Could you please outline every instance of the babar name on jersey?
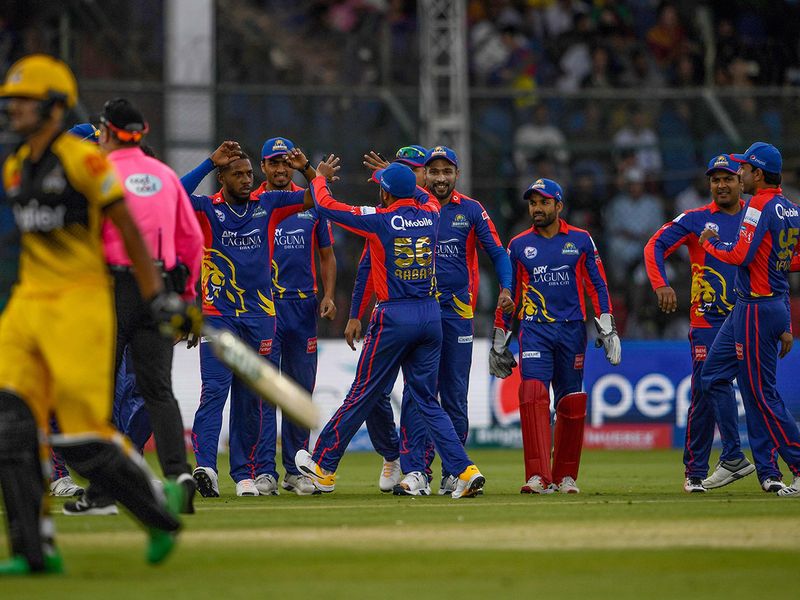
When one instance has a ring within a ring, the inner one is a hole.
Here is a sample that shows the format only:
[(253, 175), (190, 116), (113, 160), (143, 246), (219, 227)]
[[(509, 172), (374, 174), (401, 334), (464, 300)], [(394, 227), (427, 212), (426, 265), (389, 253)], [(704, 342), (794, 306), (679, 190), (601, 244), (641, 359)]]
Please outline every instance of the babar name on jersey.
[(284, 228), (275, 228), (274, 244), (287, 250), (300, 249), (304, 249), (306, 245), (305, 237), (305, 230), (302, 228), (293, 229), (284, 231)]
[(261, 228), (256, 228), (244, 233), (240, 233), (236, 231), (226, 230), (221, 233), (221, 243), (223, 247), (230, 247), (237, 248), (241, 250), (248, 250), (260, 248), (262, 244)]

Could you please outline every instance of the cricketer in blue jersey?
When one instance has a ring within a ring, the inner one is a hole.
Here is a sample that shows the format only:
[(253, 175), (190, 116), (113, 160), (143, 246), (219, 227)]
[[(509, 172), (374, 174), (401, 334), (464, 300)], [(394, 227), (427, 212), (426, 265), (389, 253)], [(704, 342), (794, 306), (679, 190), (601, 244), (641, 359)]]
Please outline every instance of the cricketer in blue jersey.
[[(701, 379), (704, 392), (726, 385), (736, 376), (744, 403), (749, 438), (762, 488), (786, 497), (800, 497), (800, 430), (776, 389), (777, 358), (787, 355), (793, 344), (790, 322), (788, 272), (797, 266), (796, 255), (800, 238), (800, 208), (783, 196), (781, 188), (782, 156), (776, 147), (757, 141), (742, 154), (733, 154), (729, 157), (738, 163), (743, 191), (753, 195), (746, 208), (736, 240), (726, 242), (711, 228), (706, 228), (699, 238), (704, 249), (712, 256), (737, 267), (735, 286), (737, 299), (732, 313), (720, 329), (703, 367)], [(783, 485), (775, 456), (775, 448), (794, 476), (793, 483), (787, 487)], [(767, 467), (757, 459), (758, 455), (771, 457)]]
[[(311, 393), (314, 389), (317, 370), (317, 316), (331, 320), (335, 318), (336, 308), (334, 301), (336, 274), (336, 261), (333, 251), (333, 239), (330, 223), (318, 215), (314, 207), (307, 210), (288, 216), (275, 228), (272, 257), (272, 289), (276, 315), (276, 329), (272, 352), (273, 359), (280, 367), (281, 372), (289, 376)], [(261, 154), (261, 168), (267, 180), (251, 194), (255, 197), (267, 191), (302, 190), (292, 182), (293, 169), (289, 161), (289, 155), (296, 146), (289, 140), (280, 136), (264, 141)], [(284, 418), (281, 424), (282, 460), (285, 471), (282, 488), (300, 495), (315, 494), (316, 489), (308, 478), (299, 472), (294, 462), (294, 456), (300, 448), (308, 449), (309, 431)], [(314, 255), (315, 251), (319, 253), (324, 295), (320, 302), (317, 301), (317, 269)], [(266, 443), (270, 436), (264, 436), (261, 443)]]
[[(734, 287), (735, 267), (724, 262), (706, 252), (697, 241), (705, 227), (716, 229), (722, 239), (731, 241), (735, 239), (739, 229), (743, 203), (737, 164), (725, 154), (710, 159), (706, 173), (709, 183), (712, 202), (704, 206), (684, 212), (660, 228), (649, 240), (644, 252), (646, 270), (660, 307), (667, 314), (677, 309), (677, 298), (667, 278), (665, 259), (682, 245), (688, 248), (692, 274), (689, 337), (692, 360), (691, 395), (687, 417), (684, 450), (685, 477), (684, 490), (690, 493), (702, 493), (708, 489), (729, 484), (754, 472), (755, 468), (742, 453), (738, 431), (738, 410), (732, 384), (718, 386), (713, 390), (717, 395), (701, 396), (700, 375), (709, 351), (722, 324), (733, 308), (735, 301)], [(718, 425), (723, 446), (716, 472), (707, 480), (710, 453), (713, 441), (715, 423)], [(770, 457), (756, 457), (765, 460)]]
[[(521, 493), (578, 493), (577, 480), (582, 448), (587, 396), (582, 390), (584, 361), (587, 339), (585, 323), (585, 292), (589, 294), (596, 314), (595, 323), (609, 362), (615, 366), (621, 359), (620, 342), (615, 329), (610, 297), (600, 256), (589, 233), (567, 224), (559, 215), (563, 206), (563, 191), (557, 182), (540, 178), (528, 188), (523, 196), (528, 202), (533, 226), (511, 240), (507, 249), (513, 267), (512, 286), (520, 325), (519, 336), (521, 382), (519, 390), (520, 411), (526, 483), (521, 487)], [(507, 347), (512, 317), (497, 310), (496, 328), (490, 356), (490, 370), (494, 376), (507, 377), (516, 364)], [(556, 419), (553, 441), (551, 445), (550, 404), (549, 386), (553, 383)]]
[[(449, 472), (458, 473), (458, 485), (451, 495), (455, 499), (477, 495), (486, 481), (467, 455), (455, 432), (451, 421), (436, 399), (436, 381), (441, 348), (441, 312), (434, 296), (435, 253), (440, 209), (434, 202), (419, 203), (414, 173), (405, 165), (393, 164), (376, 173), (380, 186), (381, 208), (350, 206), (333, 199), (323, 177), (317, 177), (311, 184), (314, 200), (320, 215), (367, 239), (372, 259), (372, 278), (379, 303), (371, 317), (353, 384), (344, 402), (321, 431), (313, 453), (301, 449), (296, 456), (298, 468), (311, 477), (318, 489), (325, 492), (334, 491), (337, 467), (346, 447), (400, 367), (411, 392), (403, 401), (415, 403)], [(333, 167), (322, 163), (318, 168), (320, 175), (331, 176)]]
[[(208, 159), (181, 179), (196, 212), (205, 237), (201, 284), (201, 300), (206, 322), (212, 327), (232, 331), (261, 355), (273, 361), (272, 351), (275, 335), (275, 311), (272, 296), (271, 257), (275, 228), (285, 217), (303, 211), (306, 191), (269, 191), (252, 198), (253, 172), (250, 160), (232, 143), (225, 143)], [(277, 494), (277, 474), (275, 466), (276, 420), (274, 407), (262, 401), (241, 382), (233, 378), (231, 371), (215, 357), (210, 345), (201, 340), (200, 351), (202, 391), (192, 430), (192, 442), (197, 464), (194, 474), (201, 496), (218, 496), (217, 453), (223, 408), (229, 392), (231, 396), (230, 425), (230, 475), (237, 485), (237, 495), (260, 495), (259, 486), (267, 496)], [(195, 188), (217, 166), (221, 190), (212, 196), (193, 195)], [(301, 166), (308, 161), (301, 155), (291, 159), (293, 166)], [(303, 171), (308, 178), (316, 174), (312, 167)]]

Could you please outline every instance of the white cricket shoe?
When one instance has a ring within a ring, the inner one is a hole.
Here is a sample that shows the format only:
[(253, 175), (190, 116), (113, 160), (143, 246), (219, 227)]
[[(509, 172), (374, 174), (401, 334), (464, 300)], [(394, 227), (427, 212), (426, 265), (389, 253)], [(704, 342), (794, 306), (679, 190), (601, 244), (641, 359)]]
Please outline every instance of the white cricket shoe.
[(66, 497), (81, 496), (84, 492), (84, 488), (75, 483), (71, 476), (67, 475), (50, 483), (50, 496)]
[(787, 486), (777, 491), (777, 496), (784, 497), (800, 497), (800, 476), (796, 476), (790, 486)]
[(393, 492), (394, 487), (400, 483), (403, 477), (399, 459), (392, 461), (388, 461), (384, 460), (379, 482), (379, 487), (380, 491), (386, 493)]
[(270, 496), (274, 496), (279, 495), (277, 480), (271, 474), (261, 474), (256, 477), (255, 482), (255, 486), (259, 492), (259, 495)]
[(260, 496), (259, 490), (256, 486), (254, 479), (244, 479), (236, 482), (236, 492), (237, 496)]
[(426, 474), (422, 472), (411, 472), (405, 475), (401, 482), (394, 486), (393, 491), (393, 495), (429, 496), (431, 492), (430, 485)]
[(717, 465), (713, 473), (707, 478), (702, 480), (702, 486), (707, 489), (714, 489), (728, 485), (751, 474), (755, 471), (755, 466), (744, 457), (736, 461), (720, 461)]
[(199, 466), (194, 469), (192, 474), (199, 492), (202, 497), (219, 497), (219, 492), (218, 475), (212, 468)]
[(457, 499), (469, 497), (474, 497), (481, 494), (485, 483), (485, 477), (481, 474), (476, 465), (472, 464), (467, 467), (458, 477), (456, 487), (451, 494), (451, 499)]
[(565, 494), (575, 494), (580, 493), (580, 489), (578, 488), (574, 479), (570, 476), (566, 476), (556, 485), (558, 492)]
[(327, 493), (333, 492), (335, 488), (336, 472), (329, 472), (323, 469), (314, 461), (310, 453), (304, 449), (299, 449), (295, 456), (295, 464), (299, 471), (306, 475), (317, 489), (322, 492)]
[(452, 492), (456, 489), (458, 478), (452, 475), (447, 476), (442, 478), (438, 492), (439, 495), (452, 495)]
[(541, 476), (537, 475), (533, 475), (521, 488), (519, 493), (524, 494), (551, 494), (555, 492), (555, 487), (551, 485), (545, 485)]
[(761, 483), (762, 489), (766, 492), (772, 493), (776, 493), (787, 487), (780, 479), (770, 477), (766, 479)]
[(683, 488), (685, 492), (690, 493), (704, 493), (708, 491), (703, 486), (701, 477), (686, 477)]
[(294, 493), (300, 496), (321, 494), (321, 493), (307, 476), (292, 474), (286, 474), (281, 484), (281, 487), (286, 490)]

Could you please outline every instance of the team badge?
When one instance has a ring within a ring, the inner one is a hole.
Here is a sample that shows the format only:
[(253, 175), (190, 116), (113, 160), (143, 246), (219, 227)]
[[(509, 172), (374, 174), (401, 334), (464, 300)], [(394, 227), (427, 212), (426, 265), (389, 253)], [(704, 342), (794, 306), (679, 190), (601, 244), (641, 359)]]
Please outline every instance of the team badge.
[(562, 249), (562, 255), (578, 255), (579, 251), (573, 242), (567, 241)]
[(288, 148), (286, 144), (282, 138), (278, 138), (275, 142), (272, 148), (272, 152), (284, 152), (288, 153)]
[(254, 210), (253, 214), (253, 218), (262, 217), (266, 216), (266, 212), (263, 207), (259, 206)]
[(719, 233), (719, 228), (718, 224), (711, 222), (706, 222), (704, 226), (704, 229), (709, 229)]
[(524, 254), (525, 258), (529, 259), (533, 259), (537, 256), (538, 252), (537, 248), (529, 246), (524, 248)]
[(456, 214), (452, 223), (452, 227), (457, 228), (466, 228), (470, 227), (470, 223), (464, 214), (458, 213), (460, 214)]
[(220, 222), (224, 222), (225, 220), (225, 215), (221, 210), (217, 209), (215, 209), (215, 214)]

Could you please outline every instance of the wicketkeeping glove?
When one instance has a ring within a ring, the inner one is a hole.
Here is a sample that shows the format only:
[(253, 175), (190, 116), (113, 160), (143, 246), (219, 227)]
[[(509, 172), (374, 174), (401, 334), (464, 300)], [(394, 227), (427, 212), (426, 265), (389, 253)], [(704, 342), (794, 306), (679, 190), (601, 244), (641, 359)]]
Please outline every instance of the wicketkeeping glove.
[(604, 348), (607, 360), (613, 365), (618, 365), (621, 360), (621, 343), (616, 330), (614, 317), (609, 313), (602, 313), (599, 318), (595, 317), (595, 324), (599, 336), (595, 343), (596, 347), (604, 346)]
[(203, 322), (202, 312), (198, 306), (184, 302), (177, 293), (161, 291), (148, 303), (153, 317), (160, 326), (161, 333), (167, 337), (184, 336), (193, 335), (198, 337), (201, 333)]
[(507, 332), (500, 328), (494, 328), (492, 347), (489, 354), (489, 369), (491, 374), (496, 377), (503, 379), (511, 375), (512, 371), (517, 365), (515, 358), (508, 348), (511, 332)]

